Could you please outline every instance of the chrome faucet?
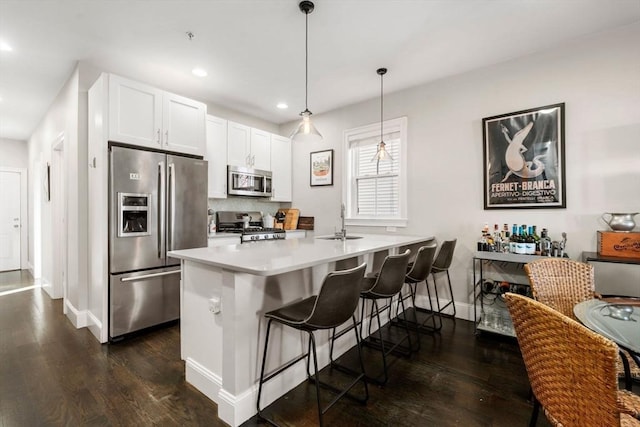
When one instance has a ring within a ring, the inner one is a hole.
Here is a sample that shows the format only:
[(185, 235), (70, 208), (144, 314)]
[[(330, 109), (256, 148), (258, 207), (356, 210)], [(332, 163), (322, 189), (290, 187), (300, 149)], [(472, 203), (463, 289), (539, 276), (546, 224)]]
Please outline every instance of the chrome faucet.
[(341, 211), (340, 215), (341, 219), (341, 229), (339, 237), (343, 240), (346, 240), (345, 216), (346, 208), (344, 202), (341, 205)]

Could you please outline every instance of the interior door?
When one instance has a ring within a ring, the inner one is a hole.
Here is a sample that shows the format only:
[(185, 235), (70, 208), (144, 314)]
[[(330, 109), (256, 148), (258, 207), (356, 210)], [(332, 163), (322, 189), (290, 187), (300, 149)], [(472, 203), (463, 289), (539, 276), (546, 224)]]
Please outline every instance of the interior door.
[(21, 219), (20, 172), (0, 171), (0, 271), (16, 270), (20, 270), (20, 243)]

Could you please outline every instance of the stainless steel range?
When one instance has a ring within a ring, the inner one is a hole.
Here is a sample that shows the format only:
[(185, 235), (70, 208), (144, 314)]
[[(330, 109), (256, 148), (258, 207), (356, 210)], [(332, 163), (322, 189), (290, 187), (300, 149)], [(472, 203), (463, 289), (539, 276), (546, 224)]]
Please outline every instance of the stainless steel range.
[(228, 232), (241, 234), (241, 242), (246, 242), (268, 240), (274, 240), (285, 239), (286, 234), (283, 229), (269, 228), (263, 227), (262, 213), (256, 211), (251, 212), (221, 211), (216, 213), (216, 228), (218, 232)]

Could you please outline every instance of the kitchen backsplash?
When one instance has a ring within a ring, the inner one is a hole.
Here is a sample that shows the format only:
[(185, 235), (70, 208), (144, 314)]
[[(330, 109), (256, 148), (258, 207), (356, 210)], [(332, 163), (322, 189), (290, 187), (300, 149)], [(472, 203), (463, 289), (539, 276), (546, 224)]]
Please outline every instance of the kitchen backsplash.
[(277, 212), (279, 208), (283, 208), (290, 207), (290, 203), (284, 203), (265, 201), (256, 198), (240, 197), (232, 197), (234, 198), (220, 199), (208, 199), (208, 208), (213, 210), (214, 212), (221, 211), (257, 211), (273, 215)]

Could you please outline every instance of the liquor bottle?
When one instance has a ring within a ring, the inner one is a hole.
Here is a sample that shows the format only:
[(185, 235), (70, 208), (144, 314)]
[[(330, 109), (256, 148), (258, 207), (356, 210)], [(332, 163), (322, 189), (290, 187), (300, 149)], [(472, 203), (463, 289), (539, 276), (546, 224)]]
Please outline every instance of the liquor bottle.
[(487, 243), (485, 238), (485, 234), (483, 233), (481, 233), (481, 235), (477, 243), (477, 251), (486, 251), (486, 247)]
[(506, 224), (503, 224), (502, 237), (502, 243), (503, 247), (502, 251), (506, 253), (510, 252), (510, 233), (508, 228), (508, 224), (504, 223)]
[(551, 240), (548, 235), (548, 232), (546, 228), (543, 228), (541, 234), (541, 255), (544, 256), (550, 256), (552, 255), (551, 251), (552, 243), (551, 245)]
[(527, 230), (526, 243), (526, 254), (531, 255), (535, 255), (535, 240), (533, 236), (533, 227), (529, 226)]
[(517, 253), (516, 250), (516, 246), (518, 238), (517, 229), (517, 225), (513, 223), (510, 239), (510, 250), (508, 250), (512, 253)]
[(525, 232), (522, 225), (521, 227), (518, 227), (518, 236), (516, 244), (516, 253), (519, 254), (526, 254), (526, 241), (525, 243), (526, 237)]
[(502, 239), (499, 231), (499, 227), (498, 224), (494, 224), (493, 239), (494, 251), (497, 252), (502, 252)]
[(537, 231), (537, 226), (534, 225), (533, 228), (533, 235), (535, 246), (535, 255), (541, 255), (541, 247), (540, 236), (538, 236)]

